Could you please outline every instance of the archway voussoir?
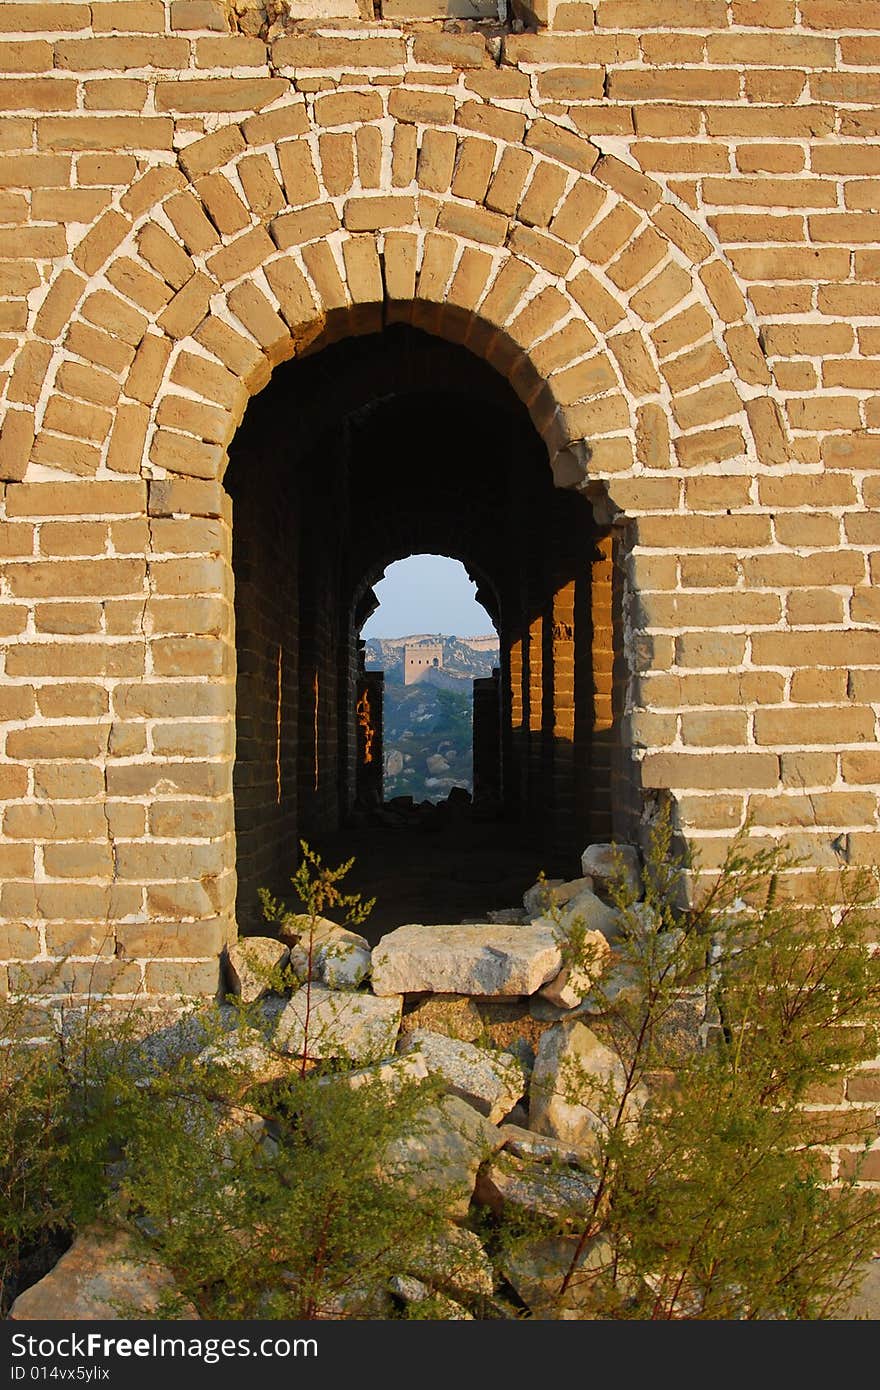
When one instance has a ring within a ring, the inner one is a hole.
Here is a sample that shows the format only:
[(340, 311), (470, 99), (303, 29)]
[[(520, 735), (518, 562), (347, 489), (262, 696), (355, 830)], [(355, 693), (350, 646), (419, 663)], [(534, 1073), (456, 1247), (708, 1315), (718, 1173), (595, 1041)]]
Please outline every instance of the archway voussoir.
[(416, 287), (416, 300), (427, 300), (431, 302), (441, 302), (452, 274), (453, 267), (459, 246), (457, 238), (437, 232), (428, 232), (425, 237), (422, 261), (419, 269)]
[(361, 188), (365, 190), (379, 190), (383, 187), (384, 177), (384, 160), (385, 132), (377, 125), (364, 125), (356, 131), (355, 140), (358, 177)]
[(574, 264), (575, 256), (571, 249), (551, 236), (518, 223), (513, 224), (508, 235), (507, 244), (514, 253), (533, 262), (540, 268), (555, 276), (564, 277)]
[(251, 281), (244, 281), (229, 292), (227, 300), (230, 309), (263, 350), (272, 365), (293, 356), (294, 347), (287, 326), (257, 285)]
[(158, 317), (157, 326), (172, 339), (181, 339), (189, 336), (196, 327), (207, 315), (211, 298), (217, 287), (215, 281), (198, 271), (177, 293)]
[(409, 187), (416, 177), (417, 156), (418, 148), (416, 127), (409, 125), (396, 124), (393, 133), (391, 145), (391, 189)]
[[(332, 197), (342, 197), (351, 190), (355, 179), (355, 153), (354, 138), (352, 132), (325, 133), (318, 136), (318, 145), (320, 169), (320, 181), (327, 193)], [(291, 188), (285, 175), (285, 184), (290, 195)]]
[(267, 282), (279, 305), (282, 316), (296, 339), (320, 316), (313, 293), (306, 278), (292, 257), (284, 255), (266, 263), (263, 269)]
[(671, 261), (657, 274), (630, 297), (629, 306), (644, 323), (654, 323), (670, 314), (676, 307), (693, 294), (694, 287), (693, 280), (683, 268)]
[(178, 156), (179, 163), (190, 179), (194, 180), (221, 167), (246, 150), (247, 144), (241, 128), (236, 124), (229, 124), (184, 146)]
[(654, 228), (649, 226), (639, 233), (622, 251), (608, 267), (606, 272), (609, 279), (623, 292), (631, 291), (659, 266), (668, 254), (668, 243)]
[(267, 222), (287, 206), (287, 199), (270, 160), (263, 151), (244, 155), (239, 160), (236, 167), (247, 205), (254, 216), (262, 222)]
[(501, 327), (510, 320), (525, 301), (538, 276), (536, 270), (518, 257), (511, 255), (501, 266), (480, 306), (480, 316), (490, 325)]
[(546, 386), (560, 406), (570, 406), (610, 390), (618, 388), (619, 382), (614, 367), (605, 352), (599, 352), (550, 376)]
[(495, 260), (491, 254), (471, 246), (465, 246), (449, 287), (447, 297), (449, 303), (463, 310), (474, 311), (485, 291), (495, 265)]
[(277, 156), (289, 207), (298, 208), (312, 203), (322, 197), (322, 191), (310, 144), (307, 140), (299, 138), (280, 142), (277, 147)]
[(453, 131), (429, 127), (422, 129), (420, 138), (416, 172), (416, 180), (421, 190), (440, 195), (449, 193), (453, 176), (458, 145), (457, 134)]
[(342, 244), (342, 250), (349, 292), (353, 305), (382, 304), (384, 297), (383, 277), (375, 237), (367, 233), (346, 239)]
[(11, 408), (6, 411), (0, 431), (0, 481), (20, 481), (25, 477), (35, 438), (35, 420), (34, 411), (29, 408)]
[(186, 189), (187, 179), (179, 169), (169, 165), (160, 165), (148, 170), (128, 188), (121, 198), (121, 208), (133, 218), (137, 219), (154, 209), (173, 191)]
[(176, 292), (196, 273), (196, 265), (181, 244), (176, 240), (158, 222), (150, 221), (143, 224), (135, 238), (140, 257)]
[(419, 254), (418, 238), (415, 233), (403, 231), (389, 231), (384, 235), (382, 254), (382, 259), (385, 289), (388, 300), (393, 303), (406, 304), (414, 298)]
[(163, 211), (170, 221), (184, 246), (190, 255), (205, 255), (219, 245), (220, 235), (205, 211), (201, 201), (191, 190), (187, 189), (175, 193), (163, 202)]
[(591, 173), (599, 157), (598, 149), (581, 136), (574, 133), (545, 119), (535, 119), (531, 124), (525, 138), (525, 145), (583, 174)]
[(567, 284), (567, 288), (590, 322), (594, 324), (603, 333), (609, 332), (625, 318), (625, 311), (619, 302), (598, 280), (590, 271), (585, 269), (577, 273)]
[(206, 214), (222, 238), (234, 237), (251, 226), (251, 214), (227, 176), (220, 172), (213, 172), (202, 177), (193, 185), (195, 193), (203, 204)]
[(165, 429), (156, 429), (149, 446), (149, 458), (152, 463), (173, 473), (209, 481), (221, 478), (226, 449), (220, 444), (210, 444), (189, 435)]
[(709, 238), (700, 230), (692, 219), (688, 217), (679, 209), (669, 204), (663, 204), (652, 213), (652, 221), (677, 249), (694, 265), (699, 265), (712, 254), (713, 248)]
[(544, 337), (562, 320), (568, 315), (571, 309), (570, 299), (554, 286), (548, 286), (532, 297), (509, 324), (506, 332), (526, 351), (538, 340)]
[(105, 463), (108, 471), (137, 477), (142, 471), (145, 447), (150, 421), (149, 406), (136, 401), (119, 402), (116, 412)]
[(265, 227), (257, 226), (245, 232), (207, 258), (206, 265), (209, 272), (222, 286), (257, 270), (267, 259), (274, 255), (277, 248)]
[(454, 196), (478, 205), (484, 203), (495, 162), (498, 147), (495, 142), (476, 135), (459, 136), (455, 170), (451, 190)]
[(234, 411), (240, 410), (242, 400), (247, 398), (245, 383), (265, 362), (265, 354), (250, 337), (246, 337), (224, 321), (210, 315), (200, 324), (193, 337), (212, 357), (183, 348), (178, 352), (171, 370), (170, 380), (191, 390), (205, 398)]
[(661, 388), (660, 375), (641, 334), (635, 331), (612, 334), (608, 339), (608, 346), (617, 362), (627, 388), (634, 394), (639, 396), (659, 392)]
[(111, 208), (104, 213), (83, 238), (75, 249), (72, 256), (75, 265), (87, 276), (95, 275), (129, 234), (133, 226), (133, 221), (122, 213)]
[(593, 177), (605, 184), (628, 201), (648, 212), (655, 208), (662, 198), (663, 190), (656, 181), (612, 155), (605, 155), (597, 161), (592, 170)]
[(318, 300), (328, 312), (347, 308), (350, 303), (347, 288), (341, 276), (337, 262), (330, 246), (325, 240), (309, 244), (302, 249), (302, 256), (307, 272), (313, 283)]
[(746, 302), (729, 267), (717, 259), (706, 263), (699, 269), (699, 276), (716, 311), (724, 322), (728, 324), (737, 323), (745, 317), (747, 312)]

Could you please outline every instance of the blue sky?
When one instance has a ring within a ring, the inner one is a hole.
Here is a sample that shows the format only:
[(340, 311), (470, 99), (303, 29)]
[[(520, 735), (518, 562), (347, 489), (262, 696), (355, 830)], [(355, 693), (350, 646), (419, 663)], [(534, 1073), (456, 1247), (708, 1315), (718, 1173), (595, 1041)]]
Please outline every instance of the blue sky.
[(385, 571), (385, 577), (373, 587), (381, 604), (361, 630), (361, 637), (396, 637), (422, 633), (464, 636), (490, 635), (495, 631), (486, 610), (475, 600), (476, 585), (470, 580), (464, 567), (460, 562), (438, 555), (418, 555), (390, 564)]

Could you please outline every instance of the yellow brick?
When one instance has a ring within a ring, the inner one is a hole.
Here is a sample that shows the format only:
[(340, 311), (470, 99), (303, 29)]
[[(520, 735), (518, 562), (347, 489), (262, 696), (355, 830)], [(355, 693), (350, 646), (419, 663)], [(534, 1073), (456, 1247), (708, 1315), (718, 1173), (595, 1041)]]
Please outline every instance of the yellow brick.
[(150, 151), (172, 149), (173, 124), (170, 118), (145, 116), (61, 116), (41, 118), (37, 123), (37, 142), (39, 150), (54, 151), (118, 150), (123, 149)]
[(147, 327), (147, 320), (143, 315), (122, 300), (118, 295), (102, 290), (98, 290), (86, 299), (82, 306), (81, 312), (85, 319), (133, 347), (137, 346), (142, 339)]
[(666, 411), (660, 406), (653, 403), (639, 407), (637, 414), (636, 445), (638, 459), (646, 468), (669, 468), (671, 461), (670, 452), (669, 428)]
[(180, 289), (191, 277), (196, 269), (193, 262), (183, 249), (164, 229), (153, 223), (149, 223), (142, 228), (137, 238), (139, 251), (150, 266), (175, 290)]
[(414, 198), (405, 196), (388, 196), (384, 197), (353, 197), (346, 201), (343, 216), (343, 224), (349, 231), (369, 231), (404, 226), (413, 221), (415, 216)]
[(180, 154), (180, 163), (188, 175), (194, 179), (218, 168), (246, 149), (246, 143), (241, 130), (237, 125), (229, 125), (186, 145)]
[(623, 204), (619, 204), (593, 228), (581, 242), (580, 247), (581, 254), (587, 259), (603, 266), (623, 247), (639, 224), (639, 218), (630, 208)]
[(325, 127), (353, 125), (380, 119), (383, 114), (383, 106), (380, 94), (376, 90), (367, 92), (341, 92), (320, 97), (316, 100), (314, 110), (317, 124)]
[(767, 753), (720, 753), (715, 751), (704, 753), (650, 753), (642, 760), (642, 786), (660, 788), (673, 787), (710, 789), (772, 787), (778, 783), (779, 767), (777, 756)]
[(714, 429), (697, 431), (682, 435), (674, 441), (674, 449), (681, 467), (700, 467), (706, 464), (719, 462), (742, 455), (745, 451), (745, 444), (741, 430), (733, 425)]
[[(540, 119), (533, 122), (526, 137), (526, 145), (564, 164), (580, 173), (586, 174), (591, 172), (598, 158), (599, 151), (586, 140), (549, 121)], [(502, 138), (517, 138), (510, 135)]]
[[(457, 125), (512, 143), (516, 143), (522, 140), (525, 128), (525, 118), (518, 113), (475, 101), (466, 101), (459, 107), (456, 117)], [(529, 143), (534, 129), (534, 125), (529, 134)]]
[(619, 365), (626, 384), (632, 392), (647, 394), (660, 390), (660, 380), (640, 333), (624, 333), (611, 336), (608, 340), (608, 344)]
[[(631, 297), (630, 304), (634, 311), (646, 322), (650, 323), (667, 314), (692, 290), (692, 282), (687, 272), (674, 263), (670, 263)], [(686, 323), (696, 323), (700, 315), (707, 319), (704, 311), (700, 308), (688, 312), (691, 316)], [(668, 322), (660, 332), (668, 338), (672, 327)], [(685, 338), (684, 342), (695, 341), (691, 338)], [(657, 342), (658, 337), (652, 334)], [(683, 314), (679, 319), (684, 320)]]
[(508, 231), (508, 219), (498, 214), (486, 210), (453, 203), (445, 203), (441, 210), (437, 225), (440, 230), (486, 244), (499, 246), (503, 245)]
[(797, 719), (792, 718), (790, 711), (764, 709), (755, 713), (755, 739), (758, 744), (795, 745), (799, 746), (873, 741), (875, 721), (872, 709), (845, 705), (834, 708), (819, 706), (799, 708)]
[(213, 77), (207, 80), (196, 79), (156, 82), (155, 101), (157, 111), (172, 111), (177, 113), (224, 112), (255, 112), (269, 105), (287, 91), (287, 83), (284, 79), (264, 77)]
[(332, 205), (328, 203), (321, 203), (297, 212), (283, 214), (271, 223), (271, 233), (279, 249), (284, 250), (293, 245), (300, 245), (319, 238), (324, 238), (340, 226), (339, 219)]
[(286, 200), (270, 162), (264, 154), (253, 154), (239, 160), (238, 171), (249, 206), (255, 215), (264, 220), (269, 219), (284, 206)]
[(524, 150), (513, 148), (505, 148), (485, 200), (486, 206), (497, 212), (513, 215), (518, 205), (527, 178), (533, 163), (533, 157)]
[(254, 270), (275, 253), (276, 248), (267, 231), (261, 227), (255, 227), (239, 236), (236, 240), (211, 255), (207, 261), (207, 266), (212, 275), (221, 283), (227, 283), (249, 273)]
[(719, 261), (706, 263), (700, 270), (700, 277), (718, 313), (726, 323), (732, 323), (742, 318), (746, 311), (746, 304), (729, 269)]
[(228, 295), (229, 307), (263, 348), (274, 352), (281, 351), (290, 344), (290, 336), (286, 326), (266, 298), (253, 282), (245, 281), (234, 288)]
[(606, 289), (587, 271), (582, 271), (569, 282), (568, 289), (590, 319), (601, 331), (606, 332), (615, 326), (624, 316), (624, 310)]
[(106, 438), (112, 419), (111, 413), (97, 406), (76, 400), (54, 393), (48, 403), (44, 416), (44, 428), (63, 434), (67, 434), (101, 443)]
[(223, 452), (219, 445), (210, 445), (181, 434), (159, 429), (155, 434), (150, 449), (150, 460), (172, 472), (205, 479), (216, 478), (219, 474)]
[(728, 363), (712, 339), (664, 363), (661, 370), (672, 391), (677, 392), (685, 391), (724, 372)]
[(7, 410), (0, 432), (0, 479), (10, 481), (24, 478), (34, 441), (34, 417), (30, 410)]
[(389, 96), (389, 112), (398, 121), (432, 125), (450, 125), (454, 118), (454, 98), (444, 93), (419, 91), (401, 87), (393, 90)]
[(571, 190), (550, 225), (551, 233), (572, 245), (577, 245), (587, 228), (597, 215), (605, 200), (605, 196), (602, 190), (584, 179), (579, 179)]
[(446, 192), (451, 184), (457, 149), (457, 137), (452, 131), (439, 131), (428, 129), (424, 133), (418, 159), (417, 172), (417, 179), (420, 187), (437, 192)]
[(381, 303), (384, 297), (382, 275), (374, 237), (366, 235), (352, 237), (342, 244), (343, 254), (350, 297), (353, 303)]
[(106, 462), (107, 468), (112, 472), (136, 474), (140, 472), (143, 459), (143, 453), (149, 422), (149, 411), (145, 405), (124, 401), (117, 407)]
[(414, 297), (415, 289), (418, 246), (415, 236), (409, 233), (401, 233), (391, 232), (386, 235), (383, 256), (386, 291), (389, 300), (405, 302)]

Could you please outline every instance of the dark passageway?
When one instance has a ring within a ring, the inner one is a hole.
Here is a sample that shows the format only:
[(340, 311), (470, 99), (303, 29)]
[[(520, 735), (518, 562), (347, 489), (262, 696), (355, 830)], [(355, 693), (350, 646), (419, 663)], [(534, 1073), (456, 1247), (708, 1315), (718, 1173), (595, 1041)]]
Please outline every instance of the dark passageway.
[[(233, 559), (238, 670), (235, 778), (239, 926), (246, 931), (259, 927), (258, 886), (284, 893), (301, 837), (340, 859), (358, 853), (364, 875), (385, 885), (385, 910), (397, 915), (404, 900), (410, 920), (430, 920), (432, 884), (446, 883), (456, 862), (462, 873), (441, 920), (457, 907), (466, 864), (475, 888), (458, 917), (475, 911), (485, 883), (486, 907), (513, 905), (504, 883), (507, 853), (521, 893), (538, 867), (576, 866), (576, 850), (609, 832), (613, 677), (611, 545), (583, 495), (554, 489), (544, 447), (522, 403), (501, 376), (466, 350), (399, 324), (381, 334), (350, 338), (276, 371), (268, 387), (253, 400), (231, 450), (226, 485), (233, 502)], [(390, 562), (419, 551), (459, 558), (478, 584), (478, 596), (499, 632), (501, 659), (496, 716), (500, 782), (496, 821), (450, 819), (434, 833), (397, 835), (396, 873), (382, 874), (382, 839), (358, 843), (352, 819), (363, 788), (356, 712), (359, 688), (358, 633), (376, 602), (372, 588)]]

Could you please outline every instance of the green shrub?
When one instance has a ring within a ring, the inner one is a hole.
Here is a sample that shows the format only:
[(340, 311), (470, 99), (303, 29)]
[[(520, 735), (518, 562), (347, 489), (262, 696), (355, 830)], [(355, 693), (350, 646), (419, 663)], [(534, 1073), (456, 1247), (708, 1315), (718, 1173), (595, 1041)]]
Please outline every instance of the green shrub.
[[(625, 928), (614, 971), (589, 992), (590, 1014), (584, 1019), (618, 1058), (623, 1082), (603, 1089), (571, 1067), (562, 1082), (566, 1099), (581, 1099), (590, 1083), (599, 1117), (594, 1203), (557, 1294), (563, 1303), (573, 1284), (588, 1287), (593, 1316), (622, 1318), (799, 1319), (826, 1317), (846, 1303), (863, 1262), (880, 1249), (880, 1202), (859, 1180), (859, 1158), (877, 1134), (874, 1112), (851, 1111), (829, 1131), (827, 1114), (803, 1107), (843, 1097), (843, 1077), (877, 1056), (880, 1021), (880, 957), (870, 948), (874, 875), (842, 880), (843, 908), (796, 906), (779, 891), (780, 875), (795, 864), (776, 848), (750, 853), (743, 837), (733, 844), (718, 878), (697, 904), (686, 910), (690, 864), (673, 853), (670, 818), (662, 816), (655, 825), (644, 871), (644, 899), (638, 902), (621, 872), (612, 891)], [(831, 1182), (824, 1146), (839, 1140), (851, 1146), (854, 1169)], [(591, 1247), (605, 1252), (596, 1269), (585, 1273), (576, 1263)], [(629, 1105), (644, 1091), (649, 1097), (636, 1125), (628, 1121)]]

